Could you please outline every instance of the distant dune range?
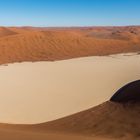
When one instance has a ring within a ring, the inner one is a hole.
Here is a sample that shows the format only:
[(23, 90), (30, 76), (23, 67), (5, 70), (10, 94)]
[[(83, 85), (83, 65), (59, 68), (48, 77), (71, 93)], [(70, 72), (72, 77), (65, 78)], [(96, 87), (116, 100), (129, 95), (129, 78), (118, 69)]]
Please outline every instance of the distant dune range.
[(80, 28), (76, 27), (70, 28), (52, 28), (18, 27), (0, 27), (0, 64), (16, 62), (29, 61), (44, 61), (46, 60), (51, 61), (58, 60), (67, 59), (86, 56), (105, 55), (120, 53), (131, 52), (140, 52), (140, 26), (129, 26), (127, 27), (86, 27)]

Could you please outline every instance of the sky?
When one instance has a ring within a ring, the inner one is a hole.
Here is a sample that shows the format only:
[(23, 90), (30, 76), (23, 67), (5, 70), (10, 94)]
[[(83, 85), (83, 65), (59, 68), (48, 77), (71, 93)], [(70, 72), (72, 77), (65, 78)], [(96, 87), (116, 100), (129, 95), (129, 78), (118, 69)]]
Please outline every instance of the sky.
[(0, 0), (0, 26), (44, 26), (48, 27), (57, 26), (117, 26), (124, 25), (122, 26), (129, 25), (140, 25), (140, 0)]

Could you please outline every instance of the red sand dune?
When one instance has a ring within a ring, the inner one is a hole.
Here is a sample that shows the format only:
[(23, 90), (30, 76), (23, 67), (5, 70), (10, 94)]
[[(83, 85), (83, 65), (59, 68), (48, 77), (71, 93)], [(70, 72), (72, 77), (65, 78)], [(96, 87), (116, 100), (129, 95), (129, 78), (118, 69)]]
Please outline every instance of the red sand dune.
[(129, 27), (85, 27), (77, 28), (79, 27), (71, 28), (46, 28), (24, 27), (0, 27), (0, 64), (5, 63), (17, 62), (26, 61), (42, 61), (47, 60), (51, 61), (64, 59), (68, 59), (78, 57), (98, 55), (106, 55), (119, 53), (130, 52), (140, 52), (140, 27), (131, 26)]
[(128, 135), (134, 138), (140, 137), (140, 120), (139, 122), (140, 115), (139, 111), (140, 107), (140, 103), (130, 104), (132, 103), (122, 104), (110, 102), (105, 103), (91, 109), (76, 114), (71, 116), (67, 117), (54, 121), (44, 124), (37, 125), (44, 130), (47, 129), (50, 131), (62, 132), (82, 135), (93, 136), (99, 136), (117, 138), (123, 138), (128, 136)]

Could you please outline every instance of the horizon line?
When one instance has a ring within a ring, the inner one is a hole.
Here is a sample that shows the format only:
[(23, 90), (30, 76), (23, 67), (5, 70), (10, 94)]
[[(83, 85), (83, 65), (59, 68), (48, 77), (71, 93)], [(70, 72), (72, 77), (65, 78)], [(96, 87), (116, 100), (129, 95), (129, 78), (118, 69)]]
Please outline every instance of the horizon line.
[(82, 28), (97, 27), (136, 27), (140, 26), (140, 24), (132, 25), (134, 24), (130, 25), (132, 24), (128, 25), (88, 25), (90, 26), (87, 25), (83, 26), (85, 25), (81, 26), (80, 25), (78, 26), (79, 25), (74, 26), (76, 25), (68, 26), (36, 26), (32, 25), (34, 26), (30, 25), (24, 25), (26, 26), (22, 25), (18, 25), (10, 26), (4, 25), (0, 25), (0, 27), (6, 27), (13, 28), (11, 27), (15, 28), (13, 27), (26, 28)]

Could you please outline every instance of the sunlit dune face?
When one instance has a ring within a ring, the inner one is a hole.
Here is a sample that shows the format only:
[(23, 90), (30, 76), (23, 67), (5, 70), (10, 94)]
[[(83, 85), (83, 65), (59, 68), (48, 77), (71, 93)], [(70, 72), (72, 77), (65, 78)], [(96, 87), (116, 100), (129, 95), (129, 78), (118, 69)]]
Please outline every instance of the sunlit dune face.
[(44, 122), (55, 119), (81, 111), (89, 108), (99, 104), (109, 99), (117, 90), (128, 82), (133, 81), (139, 79), (140, 75), (140, 64), (139, 66), (140, 56), (138, 55), (127, 56), (119, 55), (114, 56), (102, 57), (92, 57), (75, 59), (60, 61), (52, 62), (20, 63), (10, 64), (7, 66), (0, 66), (0, 106), (0, 122), (19, 123), (35, 123)]

